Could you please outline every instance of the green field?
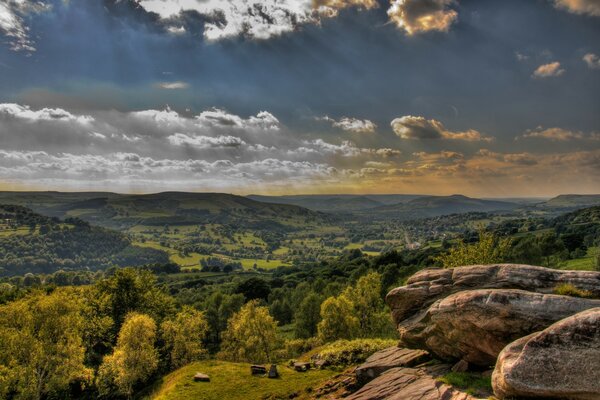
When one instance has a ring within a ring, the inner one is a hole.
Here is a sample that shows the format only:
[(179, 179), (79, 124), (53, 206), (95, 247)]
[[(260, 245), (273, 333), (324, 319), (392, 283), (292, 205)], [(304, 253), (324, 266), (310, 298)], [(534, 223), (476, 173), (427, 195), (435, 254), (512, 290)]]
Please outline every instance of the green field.
[(597, 257), (600, 252), (600, 248), (596, 247), (592, 247), (588, 249), (586, 256), (578, 259), (567, 260), (562, 263), (559, 268), (569, 270), (595, 270)]
[[(292, 398), (289, 396), (295, 393), (300, 394), (337, 374), (338, 372), (326, 369), (320, 370), (311, 370), (307, 372), (296, 372), (288, 367), (278, 364), (279, 379), (271, 379), (261, 376), (251, 376), (250, 371), (250, 364), (219, 361), (206, 361), (193, 363), (171, 373), (157, 382), (151, 394), (143, 398), (149, 400), (185, 400), (189, 399), (218, 400), (281, 399)], [(196, 372), (201, 372), (210, 376), (210, 382), (194, 382), (193, 377)]]

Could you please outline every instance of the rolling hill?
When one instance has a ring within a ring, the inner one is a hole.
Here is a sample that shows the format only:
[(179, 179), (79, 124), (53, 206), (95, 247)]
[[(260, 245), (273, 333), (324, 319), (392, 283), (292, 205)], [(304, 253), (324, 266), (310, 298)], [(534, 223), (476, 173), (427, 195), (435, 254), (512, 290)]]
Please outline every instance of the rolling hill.
[(382, 206), (362, 212), (362, 215), (366, 215), (377, 218), (389, 218), (401, 220), (417, 219), (445, 215), (472, 212), (487, 212), (509, 210), (519, 207), (518, 204), (504, 201), (486, 200), (471, 198), (461, 195), (453, 195), (449, 196), (425, 196), (416, 198), (404, 203)]
[(392, 204), (403, 203), (419, 197), (421, 195), (353, 195), (342, 194), (338, 195), (299, 195), (277, 196), (250, 195), (246, 197), (257, 201), (268, 203), (290, 204), (306, 208), (316, 211), (335, 213), (351, 212), (379, 207)]
[(135, 195), (97, 192), (65, 193), (57, 192), (0, 192), (0, 204), (16, 204), (26, 206), (41, 214), (59, 218), (76, 217), (96, 225), (123, 230), (136, 225), (154, 226), (175, 225), (189, 225), (205, 223), (231, 224), (256, 229), (292, 228), (308, 223), (326, 223), (334, 220), (331, 216), (289, 204), (264, 203), (240, 196), (218, 193), (165, 192), (154, 194)]
[(598, 205), (600, 205), (600, 194), (581, 195), (573, 194), (563, 194), (555, 197), (545, 202), (543, 202), (537, 205), (538, 208), (550, 208), (571, 209), (588, 207)]

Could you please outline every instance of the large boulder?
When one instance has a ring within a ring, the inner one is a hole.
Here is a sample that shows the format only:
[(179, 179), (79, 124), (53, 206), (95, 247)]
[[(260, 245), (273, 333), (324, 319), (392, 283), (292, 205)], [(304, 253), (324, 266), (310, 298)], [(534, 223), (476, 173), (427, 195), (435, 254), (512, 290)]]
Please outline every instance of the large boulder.
[(500, 354), (492, 378), (492, 383), (495, 395), (502, 399), (518, 397), (553, 399), (568, 399), (585, 400), (600, 399), (600, 308), (594, 308), (577, 314), (556, 323), (540, 332), (529, 335), (509, 344)]
[(514, 289), (484, 289), (458, 292), (435, 302), (428, 309), (400, 322), (397, 327), (401, 338), (401, 344), (410, 348), (424, 349), (444, 360), (463, 360), (475, 365), (490, 366), (495, 364), (497, 356), (507, 344), (530, 333), (542, 330), (555, 322), (585, 310), (600, 306), (600, 300), (538, 293)]
[(438, 378), (449, 371), (449, 366), (445, 365), (437, 365), (435, 366), (416, 368), (392, 368), (382, 374), (364, 386), (360, 390), (345, 398), (349, 400), (463, 400), (474, 400), (473, 397), (450, 386), (439, 381)]
[(430, 357), (427, 351), (408, 349), (395, 346), (377, 352), (373, 354), (361, 365), (355, 371), (358, 381), (362, 383), (372, 380), (391, 368), (402, 367), (412, 367), (427, 361)]
[(437, 300), (461, 291), (477, 289), (519, 289), (543, 293), (551, 293), (556, 286), (565, 283), (569, 283), (580, 289), (589, 291), (596, 296), (600, 298), (600, 272), (584, 271), (564, 271), (528, 265), (508, 264), (495, 264), (491, 265), (477, 265), (448, 269), (427, 269), (419, 272), (408, 279), (406, 286), (395, 288), (387, 295), (386, 300), (392, 311), (392, 315), (396, 324), (426, 309)]

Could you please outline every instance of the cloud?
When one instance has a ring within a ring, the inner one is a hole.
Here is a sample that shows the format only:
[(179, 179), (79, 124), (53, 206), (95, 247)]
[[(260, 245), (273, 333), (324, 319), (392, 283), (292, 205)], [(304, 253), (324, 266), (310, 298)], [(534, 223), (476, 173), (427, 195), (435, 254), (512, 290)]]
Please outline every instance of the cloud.
[(180, 81), (177, 81), (173, 82), (162, 82), (157, 84), (156, 86), (161, 89), (172, 90), (183, 89), (187, 89), (189, 86), (189, 84), (185, 82)]
[(560, 8), (572, 13), (579, 14), (583, 14), (593, 16), (600, 16), (600, 3), (596, 0), (554, 0), (554, 4), (556, 8)]
[(232, 136), (219, 136), (215, 137), (205, 136), (190, 136), (180, 133), (176, 133), (167, 137), (167, 140), (172, 144), (177, 146), (188, 145), (204, 149), (209, 148), (223, 147), (228, 148), (226, 147), (236, 148), (246, 144), (243, 140), (238, 137)]
[(9, 38), (9, 42), (13, 51), (35, 51), (34, 43), (29, 36), (29, 29), (25, 24), (23, 18), (32, 13), (39, 13), (50, 10), (51, 6), (41, 1), (25, 0), (4, 0), (0, 5), (0, 31)]
[(45, 121), (74, 121), (84, 125), (93, 122), (93, 118), (91, 116), (83, 115), (75, 115), (63, 109), (57, 108), (45, 108), (35, 111), (28, 106), (11, 103), (0, 104), (0, 116), (25, 120), (32, 122)]
[(590, 53), (588, 53), (584, 55), (582, 59), (587, 65), (590, 69), (600, 69), (600, 56), (599, 58), (596, 54)]
[(341, 129), (348, 132), (357, 133), (375, 133), (377, 125), (371, 121), (367, 119), (363, 120), (349, 117), (343, 117), (338, 120), (326, 116), (318, 119), (332, 123), (333, 127)]
[(492, 141), (493, 137), (484, 136), (479, 132), (472, 129), (460, 132), (455, 132), (447, 130), (441, 122), (433, 119), (429, 120), (420, 116), (405, 116), (394, 119), (391, 123), (391, 127), (396, 135), (403, 139), (413, 139), (417, 140), (426, 139), (439, 139), (460, 140), (472, 142), (477, 141)]
[(391, 0), (391, 6), (387, 12), (390, 19), (398, 27), (410, 35), (418, 34), (433, 31), (447, 32), (452, 24), (458, 19), (458, 13), (449, 7), (457, 2), (453, 0)]
[(529, 130), (520, 137), (525, 138), (531, 138), (544, 139), (552, 141), (559, 141), (561, 142), (577, 140), (597, 140), (600, 138), (598, 133), (593, 132), (586, 136), (583, 132), (569, 130), (557, 127), (554, 127), (545, 129), (541, 127), (535, 128), (537, 129)]
[(557, 77), (562, 75), (565, 73), (565, 69), (562, 69), (560, 62), (552, 62), (550, 63), (541, 65), (536, 69), (532, 75), (532, 77), (536, 78), (540, 78)]
[(197, 121), (204, 125), (222, 127), (234, 127), (240, 129), (256, 129), (276, 131), (280, 129), (280, 122), (274, 115), (266, 111), (262, 111), (251, 117), (245, 119), (221, 109), (215, 108), (214, 109), (200, 113), (196, 118)]

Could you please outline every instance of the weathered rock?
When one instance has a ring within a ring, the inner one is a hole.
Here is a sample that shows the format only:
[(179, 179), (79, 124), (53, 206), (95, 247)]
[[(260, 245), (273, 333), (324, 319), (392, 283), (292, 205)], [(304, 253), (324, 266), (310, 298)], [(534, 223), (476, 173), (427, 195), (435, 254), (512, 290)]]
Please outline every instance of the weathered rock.
[(561, 398), (583, 400), (600, 399), (600, 308), (595, 308), (577, 314), (562, 320), (541, 331), (519, 339), (507, 346), (500, 354), (493, 374), (492, 381), (495, 395), (500, 398), (527, 397), (550, 399)]
[(377, 352), (372, 355), (361, 365), (356, 370), (356, 375), (358, 380), (364, 383), (377, 377), (389, 369), (397, 367), (412, 367), (430, 359), (428, 352), (421, 350), (413, 350), (395, 346)]
[(298, 372), (304, 372), (310, 369), (311, 367), (310, 363), (308, 362), (295, 362), (293, 366), (294, 366), (294, 369)]
[(322, 359), (318, 359), (313, 362), (314, 367), (318, 369), (321, 369), (329, 365), (329, 361), (327, 360)]
[(476, 289), (520, 289), (543, 293), (551, 293), (558, 284), (569, 283), (580, 289), (589, 291), (596, 296), (600, 296), (600, 272), (584, 271), (565, 271), (527, 265), (509, 264), (467, 266), (451, 269), (427, 269), (419, 272), (408, 279), (406, 286), (396, 288), (388, 293), (386, 300), (391, 309), (394, 320), (398, 323), (427, 308), (437, 300), (461, 291)]
[(268, 374), (268, 378), (274, 379), (279, 377), (279, 372), (278, 374), (277, 366), (274, 364), (273, 363), (270, 367)]
[(254, 375), (263, 375), (267, 373), (266, 367), (261, 365), (251, 365), (250, 370), (251, 368), (251, 374)]
[(454, 372), (466, 372), (469, 368), (469, 363), (466, 361), (462, 359), (452, 366), (451, 371)]
[(349, 400), (465, 400), (473, 400), (473, 397), (463, 392), (461, 392), (437, 380), (438, 377), (448, 372), (450, 366), (444, 365), (437, 365), (437, 366), (418, 368), (393, 368), (385, 372), (364, 386), (357, 392), (345, 398)]
[(208, 382), (210, 381), (210, 377), (207, 375), (203, 373), (198, 372), (193, 376), (194, 381), (199, 382)]
[(588, 299), (530, 292), (512, 289), (485, 289), (458, 292), (438, 301), (431, 305), (428, 310), (400, 322), (398, 326), (402, 344), (408, 347), (424, 349), (446, 360), (464, 360), (470, 363), (483, 366), (494, 365), (499, 352), (509, 343), (528, 334), (544, 329), (555, 322), (584, 310), (600, 306), (600, 300)]

